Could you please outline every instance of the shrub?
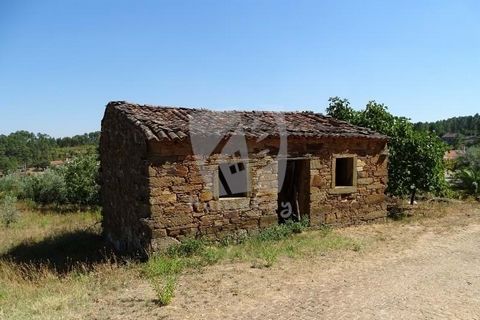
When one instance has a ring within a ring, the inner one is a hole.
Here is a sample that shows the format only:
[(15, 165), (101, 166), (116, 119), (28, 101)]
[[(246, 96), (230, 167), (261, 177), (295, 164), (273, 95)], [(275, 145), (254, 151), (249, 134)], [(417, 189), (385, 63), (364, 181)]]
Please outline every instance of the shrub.
[(7, 227), (7, 228), (11, 226), (12, 224), (17, 222), (19, 217), (18, 211), (16, 207), (16, 197), (10, 195), (6, 195), (1, 201), (0, 208), (0, 219), (3, 226)]
[(167, 251), (168, 255), (174, 257), (189, 257), (202, 252), (205, 248), (205, 244), (202, 240), (192, 239), (186, 239), (177, 245), (170, 246)]
[(458, 159), (455, 165), (455, 169), (463, 169), (467, 168), (472, 169), (475, 171), (480, 171), (480, 147), (472, 147), (468, 149), (467, 149), (466, 153), (461, 157)]
[(456, 161), (455, 166), (455, 170), (456, 186), (467, 193), (475, 195), (480, 194), (480, 147), (473, 147), (468, 149), (466, 153)]
[(46, 170), (45, 172), (39, 175), (31, 177), (25, 179), (23, 189), (24, 197), (31, 199), (38, 204), (46, 205), (47, 204), (63, 204), (66, 200), (66, 185), (63, 176), (53, 170)]
[(23, 181), (24, 177), (19, 174), (10, 174), (0, 178), (0, 195), (10, 195), (21, 198), (21, 196), (23, 192), (24, 187), (23, 185)]
[(59, 169), (59, 171), (63, 176), (65, 181), (66, 195), (67, 201), (72, 204), (87, 205), (98, 205), (100, 201), (99, 193), (98, 176), (99, 166), (96, 155), (83, 155), (72, 160)]
[(301, 233), (306, 227), (308, 222), (304, 221), (298, 222), (289, 221), (286, 223), (271, 227), (261, 231), (256, 238), (261, 241), (276, 241), (284, 239), (292, 235), (292, 234)]
[(458, 184), (459, 187), (469, 193), (475, 195), (480, 194), (480, 170), (476, 170), (473, 168), (460, 169), (456, 174), (456, 177), (459, 183)]
[(18, 174), (10, 174), (0, 179), (0, 195), (10, 194), (20, 199), (30, 199), (41, 205), (52, 204), (96, 205), (99, 205), (99, 186), (97, 182), (98, 176), (98, 162), (95, 155), (85, 155), (74, 159), (63, 166), (56, 169), (48, 169), (42, 173), (34, 176), (29, 176)]

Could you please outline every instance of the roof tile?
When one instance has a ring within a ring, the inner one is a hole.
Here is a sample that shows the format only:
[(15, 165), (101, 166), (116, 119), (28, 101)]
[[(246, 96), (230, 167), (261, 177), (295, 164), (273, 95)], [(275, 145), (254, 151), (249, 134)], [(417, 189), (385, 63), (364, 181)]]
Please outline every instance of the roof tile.
[(389, 138), (366, 128), (356, 126), (321, 114), (310, 112), (280, 112), (258, 111), (213, 111), (205, 109), (192, 109), (180, 107), (159, 107), (135, 104), (122, 101), (108, 103), (107, 108), (115, 108), (121, 112), (135, 125), (141, 129), (149, 140), (185, 140), (190, 134), (203, 135), (220, 135), (225, 136), (241, 133), (248, 137), (262, 139), (271, 136), (278, 136), (286, 132), (290, 136), (319, 137), (351, 137), (386, 140)]

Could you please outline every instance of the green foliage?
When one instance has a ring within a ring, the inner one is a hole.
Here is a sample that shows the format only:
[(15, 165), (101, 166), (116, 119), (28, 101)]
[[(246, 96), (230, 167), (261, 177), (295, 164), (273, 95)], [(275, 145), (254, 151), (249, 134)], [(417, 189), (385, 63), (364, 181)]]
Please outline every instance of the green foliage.
[(175, 257), (170, 257), (162, 255), (153, 255), (149, 260), (145, 267), (144, 273), (149, 277), (160, 277), (162, 276), (178, 274), (182, 272), (184, 268), (184, 262), (181, 258)]
[(54, 204), (62, 204), (66, 203), (67, 197), (65, 178), (57, 170), (47, 170), (41, 174), (29, 177), (28, 176), (23, 179), (23, 191), (21, 194), (23, 198), (30, 199), (41, 205)]
[(26, 198), (24, 196), (25, 185), (24, 176), (19, 174), (10, 174), (0, 178), (0, 199), (2, 195), (11, 195), (18, 198), (22, 199)]
[(263, 265), (264, 267), (268, 268), (272, 267), (277, 260), (278, 258), (279, 252), (277, 248), (271, 247), (265, 246), (267, 247), (262, 248), (261, 253), (260, 255), (264, 262)]
[(455, 169), (466, 169), (470, 168), (474, 170), (480, 170), (480, 147), (472, 147), (468, 149), (467, 149), (464, 155), (459, 158), (456, 162), (455, 165)]
[(278, 241), (287, 238), (293, 234), (300, 233), (305, 229), (307, 225), (305, 221), (299, 222), (288, 221), (287, 223), (274, 226), (261, 231), (256, 238), (261, 241)]
[(441, 136), (447, 133), (456, 133), (464, 135), (480, 136), (480, 116), (478, 113), (473, 116), (456, 117), (444, 120), (428, 123), (429, 122), (415, 124), (416, 128), (435, 132)]
[(329, 97), (329, 105), (326, 110), (329, 115), (333, 117), (338, 119), (347, 121), (356, 122), (357, 120), (358, 112), (351, 107), (350, 108), (350, 103), (348, 99), (342, 99), (339, 97)]
[(152, 280), (152, 286), (156, 294), (158, 300), (158, 304), (162, 306), (166, 306), (170, 304), (173, 298), (177, 282), (177, 277), (174, 275), (169, 275), (162, 278)]
[[(94, 151), (98, 144), (100, 133), (95, 132), (78, 136), (56, 139), (44, 134), (36, 134), (25, 131), (19, 131), (6, 135), (0, 135), (0, 172), (7, 173), (13, 172), (20, 168), (36, 168), (43, 169), (47, 168), (52, 160), (59, 160), (59, 155), (62, 161), (67, 156), (73, 156), (78, 154), (74, 152), (66, 152), (61, 150), (68, 147), (92, 146)], [(91, 153), (91, 147), (87, 150)]]
[(464, 156), (458, 159), (455, 167), (456, 171), (455, 177), (458, 182), (458, 187), (464, 190), (468, 193), (475, 195), (480, 194), (480, 147), (476, 147), (468, 149)]
[(330, 103), (326, 113), (334, 117), (360, 126), (369, 128), (390, 137), (389, 146), (389, 180), (388, 191), (395, 195), (405, 195), (411, 193), (412, 189), (438, 193), (444, 191), (446, 187), (444, 176), (444, 167), (443, 156), (446, 150), (445, 144), (436, 136), (430, 132), (415, 130), (414, 126), (407, 118), (395, 116), (389, 113), (386, 105), (371, 100), (363, 111), (355, 111), (349, 105), (348, 100), (335, 97), (329, 99)]
[(64, 160), (65, 159), (72, 159), (74, 158), (83, 156), (88, 155), (98, 154), (98, 146), (92, 145), (82, 145), (84, 146), (66, 147), (61, 147), (56, 149), (54, 155), (54, 159)]
[(74, 159), (58, 169), (58, 170), (63, 177), (65, 182), (66, 196), (68, 203), (84, 205), (97, 205), (100, 201), (99, 193), (98, 176), (99, 164), (96, 155), (86, 155)]
[(459, 187), (471, 194), (475, 195), (480, 194), (480, 170), (466, 169), (460, 169), (456, 174), (456, 178), (458, 179), (459, 183)]
[(100, 137), (100, 132), (98, 131), (96, 132), (86, 133), (82, 135), (76, 135), (72, 137), (68, 137), (60, 138), (56, 139), (56, 142), (57, 146), (62, 148), (67, 147), (75, 147), (89, 145), (98, 145)]
[(184, 268), (184, 262), (181, 258), (169, 257), (161, 255), (158, 255), (151, 257), (145, 266), (144, 272), (149, 279), (156, 294), (159, 304), (163, 306), (170, 304), (173, 297), (178, 277)]
[(206, 247), (202, 252), (201, 254), (204, 264), (208, 265), (212, 265), (220, 261), (224, 255), (222, 251), (218, 250), (214, 247)]
[(74, 159), (63, 166), (55, 169), (48, 169), (43, 172), (34, 175), (14, 174), (10, 174), (4, 177), (0, 178), (0, 194), (9, 194), (22, 199), (30, 199), (41, 205), (54, 204), (62, 204), (85, 205), (94, 206), (99, 204), (99, 187), (97, 183), (98, 175), (98, 162), (95, 156), (91, 155), (86, 155)]
[(1, 198), (0, 207), (0, 221), (4, 227), (9, 227), (13, 224), (18, 221), (19, 215), (18, 211), (16, 207), (16, 201), (17, 201), (16, 197), (15, 197), (11, 195), (5, 195), (2, 200)]
[(192, 239), (186, 239), (177, 245), (170, 246), (167, 251), (168, 255), (172, 257), (189, 257), (193, 255), (201, 253), (205, 248), (205, 244), (202, 240)]
[(28, 167), (45, 168), (49, 165), (55, 145), (55, 140), (47, 135), (41, 134), (35, 134), (25, 131), (18, 131), (7, 136), (3, 135), (0, 135), (0, 171), (7, 172), (15, 171), (19, 167)]

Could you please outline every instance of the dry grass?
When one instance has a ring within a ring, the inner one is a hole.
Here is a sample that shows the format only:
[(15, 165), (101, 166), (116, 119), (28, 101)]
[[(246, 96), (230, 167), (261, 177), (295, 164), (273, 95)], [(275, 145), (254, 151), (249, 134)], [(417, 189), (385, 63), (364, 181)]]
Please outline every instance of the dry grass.
[(473, 200), (469, 201), (447, 200), (428, 200), (412, 206), (404, 202), (398, 202), (396, 206), (396, 214), (392, 215), (391, 223), (408, 224), (417, 224), (421, 225), (425, 224), (432, 225), (432, 219), (438, 221), (442, 218), (447, 218), (450, 223), (445, 224), (443, 220), (440, 225), (444, 228), (448, 228), (467, 224), (467, 219), (458, 219), (459, 216), (464, 216), (467, 218), (480, 209), (479, 202)]
[[(156, 299), (167, 304), (174, 294), (175, 281), (182, 271), (222, 263), (248, 262), (253, 268), (267, 268), (284, 259), (307, 259), (333, 251), (343, 250), (356, 251), (366, 248), (372, 248), (382, 243), (382, 238), (396, 236), (392, 230), (400, 230), (401, 225), (435, 225), (435, 221), (442, 220), (438, 228), (448, 228), (468, 224), (469, 216), (472, 212), (478, 212), (478, 203), (441, 203), (431, 202), (421, 204), (413, 208), (405, 207), (401, 216), (375, 228), (352, 228), (337, 230), (324, 229), (305, 232), (278, 239), (262, 238), (250, 238), (237, 245), (204, 245), (199, 249), (192, 241), (188, 256), (156, 256), (146, 263), (118, 261), (104, 245), (100, 233), (100, 212), (57, 213), (48, 211), (42, 212), (23, 207), (19, 221), (9, 228), (0, 228), (0, 319), (83, 319), (85, 314), (92, 315), (96, 314), (95, 308), (102, 304), (106, 296), (114, 300), (124, 292), (149, 279), (157, 293)], [(379, 232), (384, 229), (390, 232)], [(378, 234), (373, 234), (377, 228)]]
[(61, 214), (51, 212), (39, 213), (23, 208), (20, 221), (11, 228), (0, 228), (0, 319), (45, 319), (80, 318), (80, 311), (89, 303), (104, 292), (117, 289), (130, 279), (138, 274), (135, 265), (121, 264), (114, 261), (102, 243), (98, 224), (100, 217), (99, 212), (88, 212)]

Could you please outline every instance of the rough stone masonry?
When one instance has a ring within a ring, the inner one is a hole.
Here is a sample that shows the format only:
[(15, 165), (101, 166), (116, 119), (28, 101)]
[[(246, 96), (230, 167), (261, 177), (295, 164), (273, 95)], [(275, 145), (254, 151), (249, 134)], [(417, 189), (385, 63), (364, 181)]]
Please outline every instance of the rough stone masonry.
[[(121, 251), (132, 252), (158, 250), (173, 242), (188, 237), (206, 237), (219, 238), (229, 235), (250, 232), (284, 222), (283, 213), (291, 214), (291, 219), (307, 218), (312, 226), (324, 224), (344, 225), (382, 218), (386, 216), (385, 189), (387, 184), (388, 138), (370, 130), (312, 112), (270, 112), (212, 111), (201, 109), (144, 106), (125, 102), (112, 102), (107, 105), (103, 121), (100, 147), (101, 163), (103, 211), (103, 226), (106, 237)], [(218, 141), (217, 146), (205, 153), (199, 152), (193, 137)], [(239, 192), (230, 191), (228, 178), (237, 175), (245, 190)], [(239, 137), (244, 150), (236, 153), (229, 149), (229, 143)], [(284, 127), (279, 129), (278, 117), (282, 118)], [(287, 146), (282, 154), (282, 143)]]

